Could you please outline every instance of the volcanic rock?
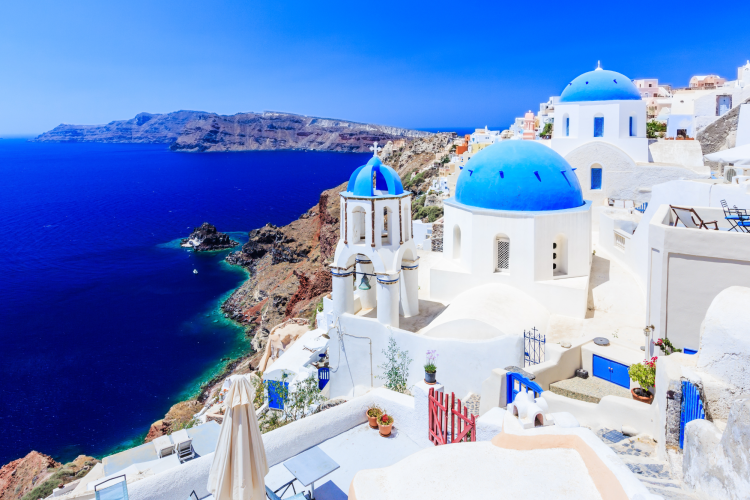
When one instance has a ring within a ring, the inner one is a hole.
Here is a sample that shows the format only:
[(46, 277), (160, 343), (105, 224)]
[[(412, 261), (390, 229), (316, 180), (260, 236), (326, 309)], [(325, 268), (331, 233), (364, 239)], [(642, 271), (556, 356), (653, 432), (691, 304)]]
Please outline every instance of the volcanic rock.
[(206, 251), (212, 251), (221, 250), (234, 247), (240, 244), (237, 241), (231, 240), (228, 235), (217, 231), (216, 227), (206, 222), (204, 222), (199, 228), (195, 228), (189, 237), (181, 240), (181, 246), (189, 248), (193, 248), (195, 252)]

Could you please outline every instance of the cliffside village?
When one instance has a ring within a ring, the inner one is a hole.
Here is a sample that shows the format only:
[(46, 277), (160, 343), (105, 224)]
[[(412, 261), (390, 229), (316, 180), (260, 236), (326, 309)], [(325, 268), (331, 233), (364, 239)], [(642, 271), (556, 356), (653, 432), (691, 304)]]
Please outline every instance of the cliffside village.
[[(227, 313), (255, 329), (257, 356), (215, 383), (182, 423), (153, 432), (148, 443), (107, 457), (50, 493), (57, 500), (100, 498), (107, 491), (132, 499), (176, 500), (218, 498), (217, 473), (243, 445), (261, 465), (251, 481), (263, 484), (268, 498), (402, 499), (431, 498), (750, 499), (750, 131), (750, 62), (737, 68), (736, 78), (700, 74), (685, 89), (599, 67), (560, 83), (560, 92), (501, 131), (479, 128), (464, 137), (446, 134), (371, 145), (372, 157), (298, 221), (283, 228), (269, 226), (251, 233), (251, 242), (231, 258), (250, 267), (254, 277), (230, 299)], [(252, 400), (237, 395), (250, 384)], [(270, 288), (289, 291), (284, 301)]]

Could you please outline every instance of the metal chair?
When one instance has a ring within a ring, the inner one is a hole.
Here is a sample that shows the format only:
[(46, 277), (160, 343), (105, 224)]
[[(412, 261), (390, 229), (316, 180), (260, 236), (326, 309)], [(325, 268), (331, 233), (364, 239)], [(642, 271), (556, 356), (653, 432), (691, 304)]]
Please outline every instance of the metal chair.
[[(295, 495), (283, 500), (310, 500), (310, 495), (306, 492), (296, 493), (296, 491), (293, 484), (296, 479), (294, 479), (283, 485), (274, 491), (267, 486), (266, 487), (266, 494), (269, 500), (282, 500), (283, 495), (287, 492), (289, 487), (291, 486)], [(277, 493), (282, 490), (281, 494)]]
[(693, 208), (678, 207), (670, 205), (670, 207), (679, 221), (687, 228), (698, 229), (711, 229), (707, 226), (711, 224), (715, 225), (714, 230), (718, 230), (718, 222), (716, 221), (704, 222)]
[(731, 225), (730, 231), (733, 231), (750, 233), (750, 214), (748, 214), (746, 209), (738, 209), (735, 204), (734, 208), (729, 208), (726, 200), (721, 200), (721, 204), (724, 212), (725, 218)]

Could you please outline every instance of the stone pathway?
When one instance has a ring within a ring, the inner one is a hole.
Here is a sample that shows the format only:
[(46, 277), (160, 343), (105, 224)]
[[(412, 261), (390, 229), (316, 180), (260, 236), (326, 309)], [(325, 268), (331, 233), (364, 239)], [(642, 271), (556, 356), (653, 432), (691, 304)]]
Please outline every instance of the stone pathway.
[(616, 453), (622, 461), (641, 481), (651, 493), (662, 496), (666, 500), (697, 500), (698, 497), (687, 491), (682, 489), (680, 481), (672, 477), (668, 463), (659, 461), (652, 457), (655, 452), (655, 443), (649, 439), (625, 436), (621, 432), (605, 428), (596, 432), (597, 436)]

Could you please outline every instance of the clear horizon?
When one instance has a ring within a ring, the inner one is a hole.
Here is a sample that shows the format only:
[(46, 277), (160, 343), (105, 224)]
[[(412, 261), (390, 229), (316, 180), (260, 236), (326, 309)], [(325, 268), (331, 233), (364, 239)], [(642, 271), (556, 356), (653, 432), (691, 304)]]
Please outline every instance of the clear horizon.
[[(386, 2), (374, 7), (333, 1), (322, 5), (299, 2), (230, 2), (209, 4), (191, 1), (106, 3), (87, 0), (68, 5), (49, 1), (8, 3), (0, 20), (0, 46), (4, 68), (0, 96), (0, 137), (33, 137), (60, 124), (100, 124), (133, 118), (138, 112), (165, 113), (187, 108), (229, 115), (244, 111), (283, 110), (293, 113), (412, 128), (442, 128), (447, 123), (463, 124), (461, 129), (501, 123), (505, 129), (513, 119), (559, 93), (572, 78), (601, 65), (632, 78), (654, 78), (678, 86), (686, 86), (691, 75), (716, 73), (730, 80), (736, 78), (736, 68), (750, 59), (750, 31), (737, 29), (713, 30), (710, 36), (692, 35), (684, 28), (719, 19), (717, 13), (700, 14), (705, 4), (690, 0), (654, 22), (648, 10), (589, 2), (565, 5), (546, 1), (528, 5), (485, 5), (472, 10), (447, 1), (413, 4)], [(750, 3), (733, 6), (734, 19), (750, 18)]]

